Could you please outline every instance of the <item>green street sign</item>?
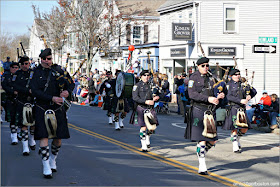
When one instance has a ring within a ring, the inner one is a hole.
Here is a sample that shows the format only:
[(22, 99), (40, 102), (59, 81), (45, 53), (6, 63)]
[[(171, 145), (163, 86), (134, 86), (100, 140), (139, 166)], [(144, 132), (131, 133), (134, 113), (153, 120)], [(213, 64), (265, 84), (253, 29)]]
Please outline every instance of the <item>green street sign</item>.
[(277, 43), (278, 40), (277, 37), (259, 37), (259, 43)]

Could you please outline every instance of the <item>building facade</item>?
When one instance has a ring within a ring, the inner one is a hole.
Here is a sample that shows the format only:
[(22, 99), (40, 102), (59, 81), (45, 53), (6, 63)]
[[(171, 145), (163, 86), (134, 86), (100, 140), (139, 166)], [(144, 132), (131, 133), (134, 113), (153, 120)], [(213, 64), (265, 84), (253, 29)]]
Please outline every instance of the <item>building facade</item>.
[[(269, 94), (275, 93), (279, 96), (279, 1), (274, 0), (264, 1), (242, 1), (220, 0), (206, 1), (208, 0), (196, 1), (168, 1), (159, 8), (160, 18), (160, 40), (159, 51), (161, 72), (169, 74), (171, 78), (178, 73), (187, 72), (199, 58), (203, 55), (198, 44), (200, 42), (205, 54), (210, 60), (211, 69), (214, 74), (217, 62), (224, 69), (228, 67), (232, 68), (237, 62), (237, 66), (241, 71), (241, 75), (245, 77), (245, 68), (248, 72), (249, 84), (252, 80), (251, 78), (253, 70), (255, 72), (254, 76), (253, 85), (258, 91), (257, 98), (260, 98), (263, 89), (267, 90)], [(220, 75), (224, 74), (224, 70), (220, 69)], [(233, 58), (235, 56), (236, 63)], [(269, 53), (262, 53), (264, 51)]]

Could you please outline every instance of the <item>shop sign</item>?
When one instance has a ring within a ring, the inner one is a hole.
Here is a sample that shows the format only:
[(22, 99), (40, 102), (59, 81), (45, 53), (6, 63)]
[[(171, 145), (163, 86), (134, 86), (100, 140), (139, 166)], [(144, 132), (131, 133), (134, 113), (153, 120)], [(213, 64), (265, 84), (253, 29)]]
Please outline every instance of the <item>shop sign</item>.
[(192, 40), (192, 24), (190, 23), (172, 23), (172, 40), (184, 40), (184, 41), (188, 40)]
[(170, 49), (171, 58), (172, 57), (185, 57), (186, 55), (186, 48), (174, 48)]
[(236, 54), (236, 47), (208, 47), (208, 53), (209, 51), (208, 55), (211, 56), (235, 56)]

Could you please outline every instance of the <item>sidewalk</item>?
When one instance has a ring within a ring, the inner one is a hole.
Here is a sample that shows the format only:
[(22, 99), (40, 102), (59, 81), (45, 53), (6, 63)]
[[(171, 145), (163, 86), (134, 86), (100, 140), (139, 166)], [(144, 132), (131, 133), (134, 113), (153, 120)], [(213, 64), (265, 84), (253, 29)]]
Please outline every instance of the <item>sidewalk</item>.
[[(270, 133), (274, 133), (279, 135), (280, 133), (280, 129), (276, 129), (272, 130), (267, 126), (268, 127), (259, 127), (255, 124), (251, 124), (253, 128), (253, 129), (263, 132)], [(176, 103), (171, 103), (167, 104), (169, 105), (169, 111), (172, 113), (176, 113), (177, 115), (178, 108), (176, 107), (178, 107)]]

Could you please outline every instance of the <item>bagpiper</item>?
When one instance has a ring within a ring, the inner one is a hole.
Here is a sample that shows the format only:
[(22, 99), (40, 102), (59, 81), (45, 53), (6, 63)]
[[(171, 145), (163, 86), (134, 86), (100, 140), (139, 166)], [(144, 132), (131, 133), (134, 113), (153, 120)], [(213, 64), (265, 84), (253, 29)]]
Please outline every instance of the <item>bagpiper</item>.
[(151, 74), (148, 70), (143, 70), (140, 74), (141, 79), (137, 84), (133, 86), (132, 97), (136, 105), (135, 108), (137, 108), (133, 112), (131, 117), (130, 122), (131, 123), (137, 126), (140, 126), (140, 131), (139, 135), (140, 135), (141, 148), (143, 152), (147, 152), (151, 145), (150, 141), (150, 137), (155, 131), (155, 130), (159, 124), (154, 107), (154, 103), (159, 100), (159, 96), (153, 94), (152, 88), (150, 80)]
[(252, 99), (257, 93), (257, 91), (252, 87), (248, 85), (243, 85), (241, 84), (241, 80), (240, 71), (237, 69), (233, 69), (230, 73), (231, 79), (228, 83), (227, 85), (228, 91), (227, 98), (229, 103), (229, 107), (227, 109), (227, 116), (225, 122), (225, 123), (222, 128), (222, 129), (227, 130), (231, 130), (231, 139), (234, 153), (241, 153), (241, 148), (240, 137), (244, 135), (251, 126), (250, 120), (248, 118), (246, 112), (246, 105), (250, 99)]
[(214, 119), (213, 117), (215, 114), (215, 106), (219, 104), (219, 100), (225, 97), (224, 93), (219, 94), (215, 98), (213, 88), (214, 82), (213, 78), (209, 72), (209, 58), (203, 57), (197, 61), (198, 71), (195, 72), (190, 76), (188, 84), (188, 92), (191, 103), (190, 107), (186, 108), (187, 112), (186, 117), (187, 126), (185, 134), (185, 138), (197, 142), (197, 153), (199, 164), (199, 168), (198, 173), (202, 175), (207, 175), (207, 169), (205, 160), (206, 154), (215, 144), (218, 139), (218, 137)]
[[(27, 157), (30, 153), (28, 145), (28, 139), (29, 141), (30, 149), (35, 151), (36, 143), (34, 139), (34, 132), (35, 128), (34, 124), (33, 111), (34, 97), (32, 93), (30, 84), (33, 77), (34, 71), (30, 70), (30, 66), (29, 57), (25, 56), (24, 56), (19, 59), (20, 69), (13, 76), (14, 84), (14, 88), (16, 92), (17, 96), (17, 101), (15, 119), (15, 125), (19, 127), (21, 130), (18, 134), (18, 139), (21, 140), (23, 147), (23, 155)], [(28, 126), (29, 128), (29, 133), (28, 130)]]
[(16, 145), (18, 144), (17, 131), (18, 125), (17, 127), (15, 123), (16, 103), (17, 91), (15, 91), (14, 86), (14, 82), (13, 78), (16, 72), (19, 68), (19, 64), (15, 62), (12, 62), (10, 66), (10, 71), (2, 75), (2, 87), (5, 91), (6, 92), (5, 107), (5, 120), (8, 122), (10, 122), (11, 138), (12, 145)]
[[(66, 111), (68, 106), (65, 105), (66, 101), (65, 101), (71, 94), (75, 86), (71, 78), (68, 73), (64, 71), (61, 67), (57, 65), (53, 65), (51, 49), (48, 48), (40, 53), (41, 62), (39, 66), (35, 68), (33, 78), (31, 84), (32, 92), (36, 98), (35, 113), (35, 139), (40, 140), (40, 144), (39, 153), (41, 155), (43, 167), (43, 174), (45, 178), (52, 178), (52, 172), (56, 172), (57, 170), (56, 160), (60, 149), (62, 144), (62, 139), (66, 139), (70, 138), (70, 136), (67, 122)], [(53, 139), (50, 147), (48, 141), (49, 139)], [(49, 152), (51, 146), (51, 150), (51, 155)]]

